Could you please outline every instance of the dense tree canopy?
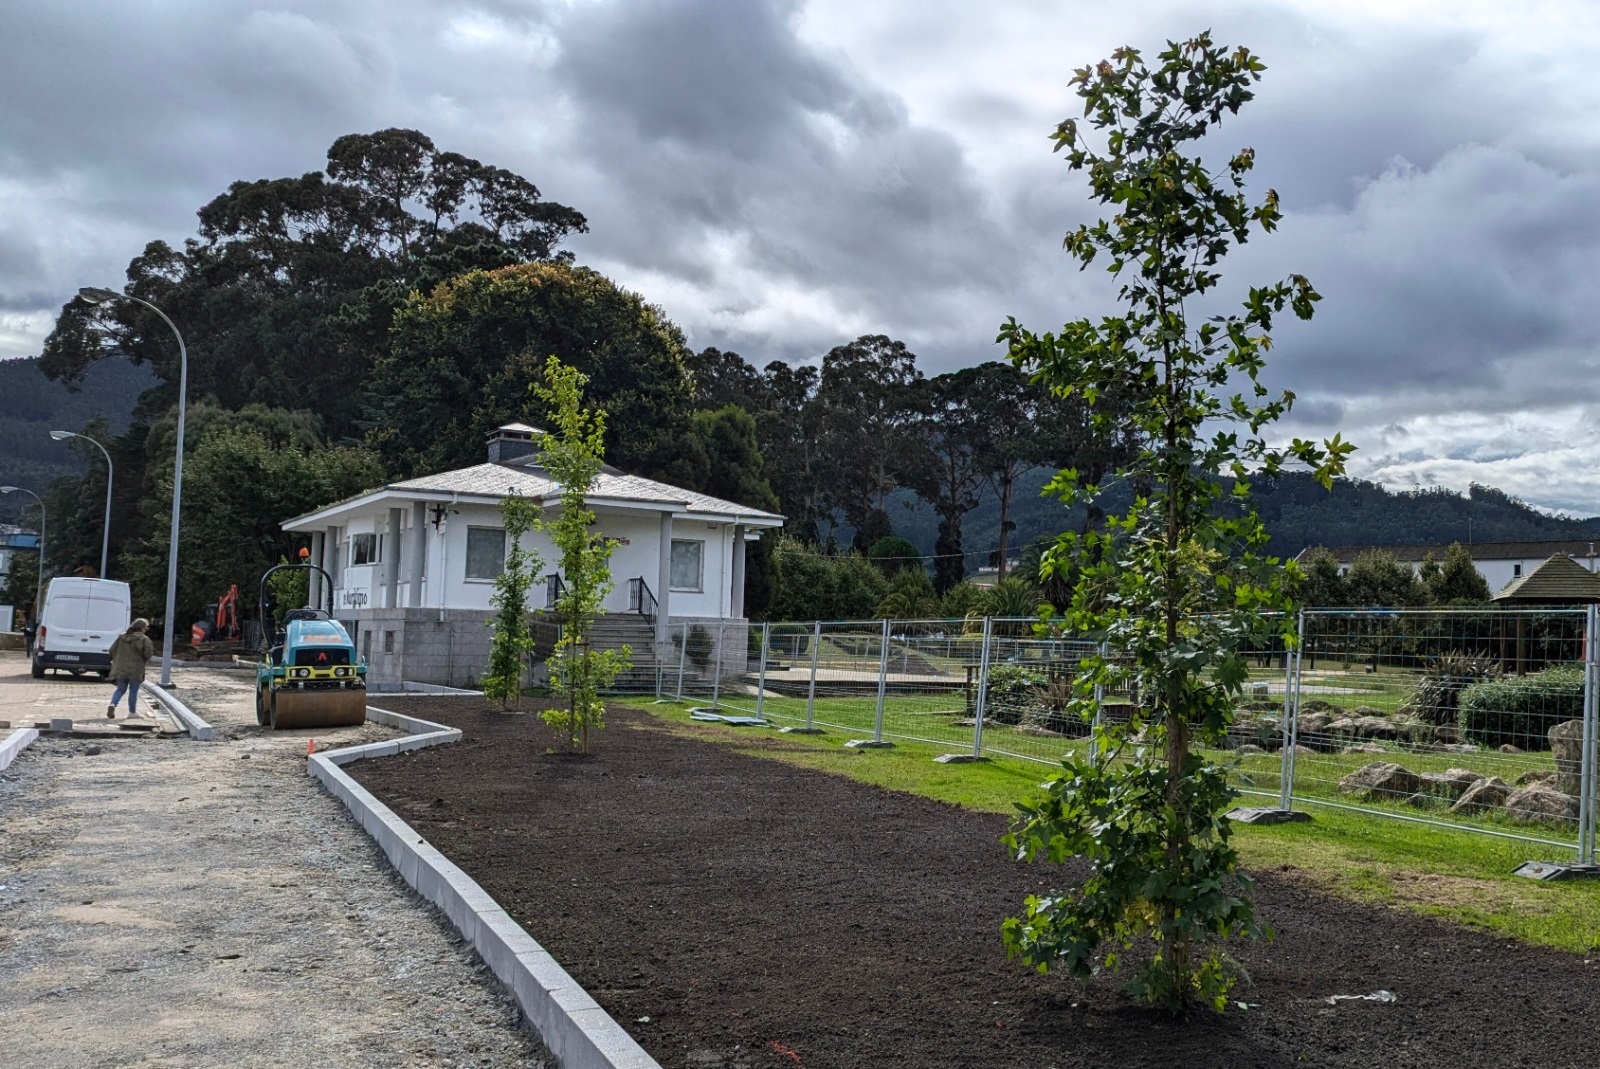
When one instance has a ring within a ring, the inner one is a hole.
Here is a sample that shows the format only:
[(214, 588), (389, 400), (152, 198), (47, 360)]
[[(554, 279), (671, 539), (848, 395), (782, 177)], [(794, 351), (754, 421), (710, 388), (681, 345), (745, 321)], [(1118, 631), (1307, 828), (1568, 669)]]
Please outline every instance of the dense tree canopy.
[[(425, 290), (466, 270), (561, 258), (557, 247), (569, 235), (587, 228), (581, 213), (543, 199), (532, 182), (503, 169), (439, 149), (415, 130), (392, 129), (339, 138), (329, 150), (326, 169), (295, 177), (237, 182), (199, 211), (199, 233), (179, 249), (154, 241), (127, 268), (127, 292), (159, 305), (181, 328), (190, 349), (190, 396), (214, 396), (227, 409), (254, 403), (283, 404), (292, 390), (295, 406), (317, 412), (333, 439), (357, 436), (368, 388), (366, 372), (384, 345), (392, 311), (412, 289)], [(175, 397), (179, 364), (171, 331), (143, 307), (124, 300), (93, 308), (76, 299), (68, 303), (44, 347), (43, 367), (52, 378), (74, 382), (95, 361), (114, 351), (153, 368), (164, 384), (147, 402), (147, 410), (165, 408)]]
[(586, 398), (607, 415), (607, 461), (625, 470), (652, 475), (669, 464), (689, 428), (693, 386), (681, 331), (658, 309), (593, 270), (557, 263), (540, 263), (466, 272), (425, 294), (414, 293), (396, 313), (390, 346), (376, 360), (371, 373), (370, 438), (392, 472), (408, 474), (481, 463), (486, 435), (496, 426), (517, 420), (541, 426), (549, 419), (531, 389), (550, 355), (587, 376)]
[[(192, 411), (188, 427), (179, 564), (179, 621), (185, 624), (198, 616), (203, 606), (238, 582), (250, 603), (254, 584), (268, 567), (294, 555), (295, 537), (281, 530), (282, 521), (371, 488), (383, 481), (377, 458), (362, 446), (328, 446), (317, 437), (310, 415), (253, 405), (234, 413), (210, 405)], [(150, 467), (155, 474), (142, 500), (146, 534), (131, 542), (121, 557), (121, 573), (133, 588), (136, 614), (157, 615), (164, 595), (171, 491), (170, 468)], [(156, 455), (171, 455), (173, 424), (165, 423), (153, 427), (148, 440)]]

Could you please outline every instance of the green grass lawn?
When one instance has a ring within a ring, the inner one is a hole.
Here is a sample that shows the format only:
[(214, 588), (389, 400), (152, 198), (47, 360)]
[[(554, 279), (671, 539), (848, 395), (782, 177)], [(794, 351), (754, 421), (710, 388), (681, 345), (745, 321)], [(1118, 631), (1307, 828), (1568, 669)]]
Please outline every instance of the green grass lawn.
[[(1600, 950), (1600, 881), (1543, 884), (1509, 874), (1515, 866), (1528, 859), (1571, 860), (1570, 851), (1313, 805), (1312, 823), (1270, 826), (1236, 825), (1235, 840), (1248, 868), (1296, 877), (1342, 897), (1415, 910), (1535, 943), (1580, 953)], [(842, 744), (857, 734), (835, 731), (823, 736), (781, 736), (783, 744), (774, 746), (771, 729), (733, 728), (689, 720), (688, 703), (655, 705), (647, 698), (619, 702), (640, 708), (699, 737), (747, 753), (984, 811), (1007, 813), (1052, 773), (1046, 765), (1007, 759), (956, 765), (934, 763), (931, 756), (949, 747), (908, 744), (889, 750), (850, 750)], [(840, 719), (859, 717), (864, 702), (869, 729), (874, 699), (851, 699)], [(1358, 767), (1374, 755), (1318, 755), (1317, 760)], [(1277, 754), (1245, 760), (1269, 765), (1276, 776)], [(1432, 817), (1438, 815), (1397, 806), (1395, 811)], [(1409, 766), (1419, 772), (1430, 766), (1420, 759)], [(1471, 755), (1446, 754), (1438, 760), (1459, 760)], [(763, 711), (773, 715), (774, 700), (768, 698)], [(1001, 863), (1005, 853), (996, 843), (996, 860)], [(804, 699), (779, 699), (798, 702), (803, 720)], [(768, 741), (751, 746), (754, 736)]]
[[(1297, 756), (1295, 786), (1297, 796), (1342, 803), (1351, 801), (1337, 790), (1340, 778), (1375, 761), (1394, 761), (1419, 774), (1463, 767), (1510, 782), (1523, 772), (1555, 767), (1550, 753), (1505, 754), (1484, 750), (1471, 754), (1452, 752), (1416, 752), (1396, 743), (1380, 743), (1385, 753), (1309, 754)], [(972, 752), (973, 726), (960, 723), (966, 715), (965, 696), (960, 690), (903, 694), (891, 690), (885, 699), (883, 735), (891, 740), (920, 741), (958, 753)], [(991, 721), (984, 726), (983, 754), (1054, 767), (1065, 754), (1083, 752), (1088, 740), (1036, 733)], [(854, 737), (873, 736), (876, 718), (876, 695), (833, 696), (820, 684), (812, 719), (816, 725)], [(1212, 758), (1234, 769), (1233, 784), (1251, 799), (1277, 798), (1281, 788), (1281, 752), (1246, 755), (1217, 751)], [(1396, 803), (1364, 803), (1408, 816), (1509, 830), (1558, 843), (1573, 840), (1571, 828), (1515, 828), (1498, 815), (1453, 815), (1443, 803), (1419, 809)], [(719, 694), (718, 705), (726, 711), (767, 717), (782, 726), (806, 723), (808, 699), (769, 695), (758, 704), (754, 695), (730, 689)]]

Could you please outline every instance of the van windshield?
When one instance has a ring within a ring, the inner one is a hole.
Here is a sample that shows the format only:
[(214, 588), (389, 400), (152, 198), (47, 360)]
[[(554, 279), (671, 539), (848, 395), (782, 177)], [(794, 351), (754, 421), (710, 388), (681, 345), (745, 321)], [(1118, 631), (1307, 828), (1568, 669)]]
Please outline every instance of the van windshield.
[(102, 599), (87, 599), (87, 627), (92, 630), (99, 630), (113, 632), (120, 632), (128, 626), (129, 620), (126, 608), (121, 602)]

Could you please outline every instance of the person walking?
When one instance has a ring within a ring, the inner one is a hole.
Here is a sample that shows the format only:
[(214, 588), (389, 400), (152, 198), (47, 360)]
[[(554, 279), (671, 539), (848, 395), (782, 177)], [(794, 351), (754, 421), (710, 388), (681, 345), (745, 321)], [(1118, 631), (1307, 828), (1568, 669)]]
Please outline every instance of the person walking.
[(136, 705), (140, 684), (144, 681), (146, 665), (155, 655), (154, 644), (146, 633), (150, 624), (147, 619), (140, 618), (134, 620), (126, 631), (115, 639), (110, 650), (111, 663), (110, 674), (116, 685), (105, 716), (114, 719), (117, 706), (125, 692), (128, 696), (129, 717), (137, 715)]

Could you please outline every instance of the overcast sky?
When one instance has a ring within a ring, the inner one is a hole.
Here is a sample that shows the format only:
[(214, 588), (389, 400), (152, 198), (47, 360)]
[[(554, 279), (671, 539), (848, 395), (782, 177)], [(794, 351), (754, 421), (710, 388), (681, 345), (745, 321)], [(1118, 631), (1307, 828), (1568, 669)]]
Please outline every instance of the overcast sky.
[(1233, 293), (1292, 271), (1306, 274), (1325, 298), (1312, 324), (1282, 323), (1269, 377), (1301, 397), (1287, 433), (1343, 433), (1360, 447), (1353, 469), (1396, 487), (1492, 483), (1545, 507), (1599, 515), (1600, 305), (1600, 6), (1589, 0), (1315, 0), (1082, 2), (935, 0), (383, 0), (97, 0), (0, 0), (0, 358), (35, 354), (62, 302), (81, 285), (119, 285), (128, 260), (154, 237), (177, 243), (194, 232), (194, 210), (235, 181), (319, 170), (336, 136), (400, 125), (424, 130), (441, 147), (514, 169), (589, 218), (592, 231), (569, 245), (578, 257), (662, 306), (696, 346), (735, 348), (753, 362), (809, 359), (864, 332), (905, 339), (930, 373), (1001, 356), (992, 339), (1008, 314), (1039, 330), (1111, 310), (1101, 274), (1080, 275), (1060, 251), (1061, 234), (1096, 211), (1046, 140), (1056, 121), (1078, 112), (1069, 73), (1125, 43), (1149, 50), (1209, 26), (1222, 42), (1250, 45), (1270, 66), (1256, 101), (1212, 138), (1205, 155), (1218, 161), (1243, 144), (1257, 149), (1253, 189), (1277, 188), (1287, 215), (1281, 230), (1228, 262)]

